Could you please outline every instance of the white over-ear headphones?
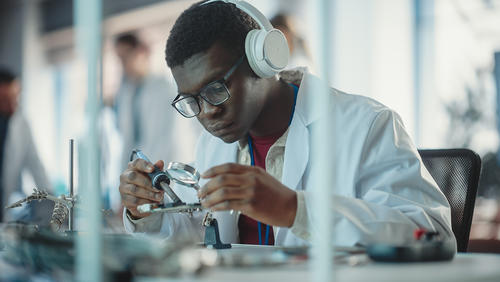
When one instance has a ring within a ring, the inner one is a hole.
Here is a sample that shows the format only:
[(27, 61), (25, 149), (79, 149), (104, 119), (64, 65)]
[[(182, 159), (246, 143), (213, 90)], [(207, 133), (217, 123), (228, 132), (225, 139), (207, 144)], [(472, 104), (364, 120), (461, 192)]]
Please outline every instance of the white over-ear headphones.
[(227, 3), (231, 3), (254, 19), (259, 24), (260, 29), (251, 30), (247, 35), (245, 41), (245, 50), (248, 62), (254, 72), (260, 77), (265, 78), (272, 77), (287, 66), (289, 57), (289, 48), (284, 34), (279, 30), (274, 28), (266, 17), (256, 8), (247, 2), (238, 0), (211, 0), (201, 4), (204, 5), (219, 1)]

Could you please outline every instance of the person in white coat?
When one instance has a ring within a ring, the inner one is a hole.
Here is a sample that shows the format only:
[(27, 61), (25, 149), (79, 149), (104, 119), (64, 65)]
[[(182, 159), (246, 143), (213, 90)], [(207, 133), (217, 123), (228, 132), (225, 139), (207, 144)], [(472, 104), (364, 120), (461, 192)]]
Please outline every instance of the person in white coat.
[[(115, 41), (115, 51), (121, 63), (123, 71), (122, 83), (115, 96), (114, 105), (115, 118), (107, 111), (103, 111), (103, 117), (109, 116), (108, 120), (115, 119), (117, 137), (112, 134), (114, 128), (105, 130), (106, 137), (103, 145), (109, 144), (104, 151), (109, 157), (105, 159), (107, 173), (104, 180), (109, 190), (110, 207), (121, 215), (120, 195), (116, 189), (118, 175), (127, 166), (132, 150), (139, 149), (149, 156), (167, 161), (190, 163), (194, 161), (195, 155), (196, 141), (201, 132), (201, 127), (192, 120), (188, 120), (177, 114), (175, 110), (170, 105), (171, 100), (175, 97), (176, 90), (172, 83), (164, 76), (150, 72), (150, 50), (140, 37), (134, 33), (119, 34)], [(108, 122), (103, 122), (103, 125), (112, 125)], [(119, 168), (118, 172), (114, 168)], [(119, 153), (115, 153), (118, 149)]]
[[(346, 246), (363, 245), (378, 242), (404, 244), (413, 241), (413, 232), (420, 228), (439, 232), (444, 238), (453, 239), (449, 204), (424, 166), (398, 114), (370, 98), (347, 94), (332, 88), (328, 96), (328, 111), (311, 111), (309, 104), (319, 93), (310, 93), (310, 84), (323, 83), (315, 76), (297, 71), (287, 71), (276, 74), (279, 70), (268, 71), (257, 62), (246, 37), (251, 30), (266, 26), (262, 15), (240, 2), (238, 6), (220, 1), (210, 1), (205, 4), (195, 4), (181, 14), (170, 33), (166, 49), (167, 64), (171, 68), (180, 93), (173, 103), (177, 110), (186, 117), (195, 116), (206, 130), (199, 140), (195, 166), (203, 173), (202, 187), (198, 193), (188, 190), (179, 190), (181, 198), (188, 202), (193, 202), (200, 198), (203, 206), (214, 211), (219, 224), (221, 238), (224, 243), (254, 243), (293, 246), (310, 244), (312, 228), (324, 224), (333, 224), (335, 232), (333, 244)], [(192, 235), (201, 241), (203, 237), (202, 213), (191, 216), (183, 214), (142, 214), (137, 211), (137, 204), (168, 201), (161, 192), (154, 189), (145, 173), (153, 170), (152, 164), (138, 158), (121, 175), (120, 191), (125, 208), (124, 215), (125, 228), (130, 232), (155, 234), (167, 237)], [(332, 131), (334, 145), (320, 154), (333, 158), (336, 165), (332, 173), (333, 185), (330, 195), (335, 215), (332, 223), (320, 222), (312, 216), (313, 201), (310, 194), (316, 187), (312, 186), (310, 177), (318, 167), (311, 160), (312, 128), (318, 126), (320, 120), (326, 120), (327, 128), (320, 129)], [(163, 169), (163, 160), (153, 164)], [(280, 58), (272, 57), (267, 60), (276, 63)], [(273, 47), (283, 50), (278, 41)]]
[[(0, 178), (0, 221), (21, 220), (4, 208), (8, 204), (19, 199), (14, 195), (24, 196), (22, 184), (22, 174), (24, 170), (32, 176), (37, 188), (51, 192), (51, 187), (45, 169), (38, 155), (29, 124), (18, 105), (18, 102), (21, 90), (20, 84), (15, 75), (9, 69), (0, 68), (0, 161), (1, 165)], [(42, 207), (42, 205), (30, 205), (32, 213), (36, 210), (35, 206)], [(33, 215), (28, 215), (32, 219), (42, 215)], [(44, 206), (49, 214), (49, 207)]]
[(120, 60), (123, 70), (123, 78), (119, 89), (115, 96), (114, 106), (116, 111), (118, 129), (123, 141), (121, 164), (122, 169), (126, 167), (133, 149), (140, 149), (150, 156), (169, 161), (188, 162), (193, 162), (196, 142), (201, 130), (194, 122), (184, 119), (175, 112), (170, 103), (176, 91), (174, 86), (165, 77), (151, 72), (149, 65), (150, 51), (144, 42), (136, 35), (132, 33), (126, 33), (118, 36), (115, 42), (115, 51)]

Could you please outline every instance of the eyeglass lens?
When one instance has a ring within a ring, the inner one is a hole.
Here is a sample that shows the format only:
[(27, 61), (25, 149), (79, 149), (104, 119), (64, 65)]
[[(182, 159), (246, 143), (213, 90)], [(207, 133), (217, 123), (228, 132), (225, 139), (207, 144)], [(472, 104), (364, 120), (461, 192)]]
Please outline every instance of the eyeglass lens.
[[(228, 91), (226, 87), (223, 83), (219, 82), (213, 82), (205, 87), (199, 94), (209, 103), (215, 106), (220, 105), (228, 99), (229, 95)], [(188, 117), (192, 117), (197, 115), (201, 111), (200, 106), (197, 100), (194, 96), (190, 96), (182, 99), (176, 102), (175, 106), (184, 116)]]

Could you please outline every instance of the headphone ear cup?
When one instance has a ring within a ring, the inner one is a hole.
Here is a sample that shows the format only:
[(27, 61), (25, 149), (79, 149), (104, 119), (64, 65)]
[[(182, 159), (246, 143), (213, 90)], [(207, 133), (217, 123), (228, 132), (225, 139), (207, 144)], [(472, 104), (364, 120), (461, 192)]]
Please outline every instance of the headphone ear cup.
[[(255, 29), (248, 32), (245, 41), (245, 51), (249, 64), (252, 69), (259, 77), (263, 78), (272, 76), (262, 70), (259, 66), (259, 62), (263, 61), (264, 59), (262, 51), (262, 44), (259, 49), (258, 43), (258, 39), (259, 35), (262, 35), (262, 30)], [(260, 48), (261, 54), (260, 58), (258, 58), (259, 52)]]
[(276, 29), (273, 29), (268, 32), (264, 30), (251, 30), (247, 35), (245, 41), (245, 50), (249, 64), (252, 69), (259, 77), (266, 78), (273, 76), (286, 67), (288, 62), (289, 52), (288, 45), (285, 37), (282, 32)]
[(289, 57), (289, 49), (286, 38), (280, 30), (276, 29), (271, 29), (273, 30), (268, 31), (265, 37), (263, 44), (263, 50), (264, 58), (268, 65), (277, 72), (281, 71), (287, 66)]

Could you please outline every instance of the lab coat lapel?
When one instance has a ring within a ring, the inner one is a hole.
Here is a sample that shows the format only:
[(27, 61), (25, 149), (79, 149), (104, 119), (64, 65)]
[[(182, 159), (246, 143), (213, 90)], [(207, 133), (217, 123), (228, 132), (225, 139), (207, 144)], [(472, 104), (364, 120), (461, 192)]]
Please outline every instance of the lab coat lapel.
[(309, 146), (308, 129), (302, 122), (302, 120), (298, 119), (291, 125), (288, 135), (285, 148), (284, 161), (282, 179), (282, 183), (289, 188), (296, 191), (299, 187), (297, 187), (303, 175), (307, 165), (309, 156)]
[[(301, 182), (309, 162), (309, 154), (310, 150), (309, 137), (309, 130), (308, 126), (320, 117), (323, 113), (316, 111), (310, 111), (311, 98), (315, 96), (308, 92), (312, 83), (324, 83), (316, 77), (306, 73), (301, 82), (296, 105), (294, 117), (290, 126), (285, 148), (282, 182), (284, 185), (293, 190), (304, 190), (301, 186)], [(277, 245), (283, 245), (288, 229), (288, 228), (279, 227), (276, 232), (275, 241)]]
[(282, 178), (282, 183), (290, 189), (297, 190), (298, 186), (308, 164), (309, 156), (309, 132), (308, 125), (317, 119), (318, 115), (317, 111), (310, 111), (311, 95), (308, 91), (311, 83), (320, 83), (317, 78), (306, 73), (303, 77), (297, 97), (296, 105), (292, 122), (290, 126), (285, 148), (283, 171)]
[[(301, 94), (304, 94), (301, 86), (301, 91), (299, 91), (296, 109), (292, 122), (290, 126), (285, 148), (284, 161), (283, 167), (282, 182), (284, 185), (293, 190), (302, 190), (303, 188), (299, 186), (300, 183), (307, 166), (309, 157), (309, 133), (302, 116), (301, 111), (298, 111), (302, 99)], [(288, 228), (278, 227), (276, 232), (275, 241), (277, 245), (282, 245), (286, 236)]]

